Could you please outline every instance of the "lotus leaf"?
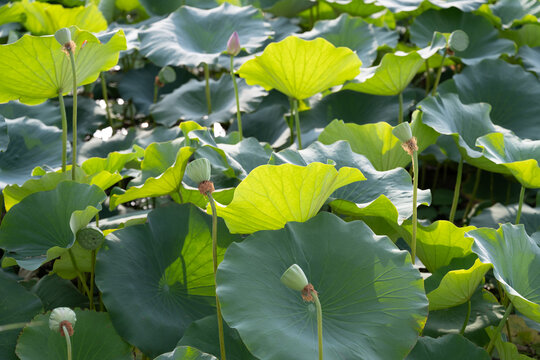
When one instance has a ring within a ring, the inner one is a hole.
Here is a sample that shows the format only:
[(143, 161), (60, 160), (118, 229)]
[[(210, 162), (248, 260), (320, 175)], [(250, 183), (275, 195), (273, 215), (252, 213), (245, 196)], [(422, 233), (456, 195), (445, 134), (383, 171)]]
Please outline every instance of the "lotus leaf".
[(181, 6), (186, 1), (178, 0), (139, 0), (140, 4), (150, 13), (154, 15), (165, 15), (175, 10)]
[(360, 71), (361, 62), (356, 55), (348, 48), (337, 48), (325, 39), (321, 38), (309, 41), (290, 36), (280, 42), (268, 45), (262, 55), (248, 61), (238, 70), (238, 74), (250, 85), (259, 85), (268, 90), (275, 88), (286, 95), (299, 100), (303, 100), (319, 93), (331, 87), (343, 84), (347, 80), (354, 78)]
[(179, 346), (172, 351), (161, 355), (155, 358), (154, 360), (218, 360), (215, 357), (208, 354), (203, 353), (195, 348), (184, 346)]
[(540, 248), (526, 233), (523, 225), (502, 224), (498, 230), (486, 228), (471, 231), (466, 234), (475, 240), (472, 249), (478, 256), (482, 262), (493, 264), (493, 271), (496, 278), (505, 289), (507, 295), (517, 309), (524, 315), (535, 321), (540, 322), (540, 277), (536, 276), (540, 263)]
[(491, 338), (496, 337), (495, 343), (495, 347), (501, 360), (531, 360), (533, 359), (525, 355), (519, 353), (517, 349), (515, 344), (503, 341), (501, 337), (501, 333), (496, 331), (496, 329), (492, 326), (485, 329)]
[[(48, 98), (56, 97), (59, 93), (66, 94), (72, 90), (73, 84), (70, 60), (61, 49), (62, 47), (53, 36), (38, 37), (29, 35), (25, 35), (15, 43), (0, 46), (0, 71), (3, 75), (3, 80), (0, 84), (0, 102), (18, 99), (23, 103), (31, 105), (42, 103)], [(89, 32), (80, 30), (74, 26), (70, 28), (73, 41), (78, 45), (75, 54), (78, 86), (94, 82), (102, 71), (107, 70), (116, 65), (120, 51), (126, 49), (123, 31), (119, 31), (105, 44), (101, 44), (99, 40)]]
[(325, 2), (332, 7), (330, 8), (337, 10), (342, 13), (346, 13), (352, 16), (363, 17), (368, 17), (371, 15), (380, 12), (386, 9), (382, 6), (377, 5), (373, 2), (367, 2), (367, 3), (363, 0), (329, 0)]
[(494, 15), (500, 18), (503, 24), (507, 25), (511, 24), (515, 20), (520, 20), (527, 16), (540, 16), (540, 4), (534, 1), (524, 0), (501, 0), (496, 3), (489, 6)]
[(283, 0), (247, 0), (245, 1), (259, 7), (264, 10), (278, 16), (292, 17), (300, 12), (313, 6), (313, 3), (309, 0), (299, 0), (295, 1)]
[[(249, 234), (261, 230), (281, 229), (287, 222), (294, 221), (302, 222), (314, 217), (331, 194), (339, 188), (357, 181), (366, 180), (358, 169), (343, 167), (337, 171), (333, 165), (318, 163), (312, 163), (306, 166), (300, 166), (289, 164), (260, 166), (253, 170), (236, 188), (232, 202), (227, 207), (217, 205), (217, 215), (224, 219), (229, 229), (233, 233)], [(278, 182), (273, 180), (282, 179)]]
[(31, 119), (36, 119), (41, 121), (48, 126), (54, 125), (58, 126), (61, 122), (61, 117), (59, 109), (52, 101), (49, 100), (41, 104), (31, 106), (23, 104), (17, 101), (11, 101), (7, 103), (0, 104), (0, 114), (6, 118), (10, 119), (14, 119), (25, 116)]
[[(515, 221), (518, 208), (518, 204), (514, 204), (506, 206), (499, 203), (497, 203), (492, 206), (482, 210), (480, 214), (472, 218), (470, 224), (479, 227), (485, 227), (498, 228), (499, 224)], [(520, 219), (520, 224), (523, 224), (528, 234), (531, 235), (540, 230), (540, 206), (534, 209), (525, 203), (522, 206), (521, 218)]]
[(430, 360), (436, 358), (442, 360), (464, 359), (475, 360), (490, 360), (491, 358), (485, 350), (477, 346), (462, 336), (457, 334), (448, 334), (436, 339), (429, 337), (421, 337), (416, 345), (406, 359), (407, 360)]
[(532, 47), (524, 46), (520, 48), (518, 55), (522, 58), (523, 63), (526, 70), (534, 72), (538, 76), (540, 76), (540, 47)]
[(20, 3), (9, 3), (0, 7), (0, 24), (3, 25), (8, 23), (17, 22), (22, 22), (24, 19), (24, 12), (23, 8)]
[(32, 288), (32, 292), (40, 298), (46, 311), (59, 307), (68, 307), (72, 308), (79, 307), (83, 307), (88, 305), (88, 298), (80, 293), (78, 289), (74, 286), (72, 282), (61, 278), (54, 274), (50, 274), (41, 278)]
[[(292, 264), (299, 264), (320, 296), (322, 311), (324, 359), (386, 359), (403, 358), (410, 350), (424, 324), (427, 304), (420, 275), (412, 266), (409, 254), (398, 250), (388, 238), (376, 236), (361, 220), (347, 223), (332, 214), (321, 213), (305, 223), (288, 223), (284, 229), (276, 231), (262, 231), (252, 235), (241, 243), (231, 245), (218, 269), (217, 288), (224, 318), (231, 327), (236, 328), (248, 348), (256, 357), (264, 359), (313, 359), (317, 357), (317, 338), (315, 306), (302, 300), (301, 294), (286, 287), (280, 281), (281, 274)], [(390, 337), (393, 346), (387, 346)]]

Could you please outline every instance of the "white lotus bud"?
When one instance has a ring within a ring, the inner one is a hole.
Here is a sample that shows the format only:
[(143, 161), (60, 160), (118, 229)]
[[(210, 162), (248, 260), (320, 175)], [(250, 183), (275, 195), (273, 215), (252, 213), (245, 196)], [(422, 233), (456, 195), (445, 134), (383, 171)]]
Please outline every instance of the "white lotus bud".
[(297, 264), (293, 264), (284, 272), (280, 280), (283, 284), (291, 289), (298, 291), (302, 291), (309, 283), (302, 269)]

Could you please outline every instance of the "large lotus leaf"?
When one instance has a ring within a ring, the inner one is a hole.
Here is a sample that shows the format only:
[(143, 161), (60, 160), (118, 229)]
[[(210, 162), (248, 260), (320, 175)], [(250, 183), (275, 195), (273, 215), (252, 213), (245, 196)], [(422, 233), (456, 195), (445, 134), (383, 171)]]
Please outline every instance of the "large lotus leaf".
[[(353, 153), (348, 142), (340, 141), (330, 145), (326, 145), (316, 142), (305, 149), (298, 151), (287, 149), (275, 154), (272, 162), (276, 164), (285, 163), (290, 163), (303, 166), (315, 162), (326, 162), (330, 160), (334, 161), (337, 169), (344, 167), (358, 168), (366, 176), (366, 181), (357, 182), (340, 188), (330, 196), (335, 199), (330, 204), (335, 211), (339, 213), (345, 212), (349, 215), (364, 220), (363, 216), (368, 217), (376, 216), (389, 217), (389, 221), (400, 224), (412, 215), (412, 181), (410, 176), (403, 168), (381, 172), (376, 170), (371, 164), (367, 158), (359, 154)], [(429, 190), (419, 190), (418, 195), (418, 203), (430, 203), (431, 199)]]
[[(177, 345), (192, 346), (204, 352), (218, 356), (220, 355), (217, 315), (212, 315), (193, 322), (187, 329), (182, 338)], [(224, 322), (224, 338), (227, 357), (232, 359), (247, 360), (257, 360), (247, 349), (239, 335), (236, 329), (232, 329)]]
[(503, 24), (509, 25), (515, 20), (520, 20), (527, 16), (540, 16), (540, 5), (537, 1), (525, 0), (501, 0), (496, 3), (489, 6), (494, 15), (500, 18)]
[(185, 3), (185, 0), (139, 0), (140, 4), (151, 14), (156, 15), (165, 15), (175, 10)]
[[(74, 333), (71, 338), (72, 346), (72, 360), (90, 360), (94, 359), (107, 360), (132, 360), (131, 348), (116, 332), (107, 313), (75, 309), (77, 321), (74, 327)], [(36, 316), (33, 320), (23, 331), (17, 343), (16, 354), (22, 360), (55, 360), (67, 358), (66, 340), (60, 333), (50, 330), (48, 322), (50, 312)]]
[[(237, 108), (234, 87), (231, 78), (227, 76), (222, 76), (218, 81), (210, 79), (210, 91), (212, 102), (212, 112), (208, 115), (208, 111), (205, 92), (206, 90), (205, 81), (191, 80), (186, 84), (177, 89), (171, 93), (166, 95), (157, 103), (150, 107), (150, 112), (153, 118), (156, 122), (169, 127), (175, 124), (180, 120), (184, 121), (188, 120), (195, 121), (207, 126), (217, 122), (228, 122), (236, 116)], [(252, 112), (260, 103), (263, 97), (267, 94), (262, 88), (248, 86), (244, 80), (240, 79), (237, 83), (240, 108), (241, 112)]]
[(366, 22), (360, 18), (355, 18), (351, 17), (347, 14), (343, 14), (333, 20), (318, 21), (311, 31), (302, 33), (299, 37), (310, 40), (321, 37), (327, 40), (337, 47), (348, 47), (356, 53), (365, 67), (371, 65), (376, 58), (378, 46), (387, 45), (393, 48), (397, 45), (398, 36), (397, 32), (375, 26)]
[(540, 322), (540, 279), (537, 275), (540, 264), (540, 248), (526, 233), (523, 225), (502, 224), (498, 230), (486, 228), (471, 231), (467, 234), (475, 240), (472, 250), (477, 254), (482, 262), (493, 264), (493, 271), (496, 278), (503, 286), (508, 296), (517, 310), (534, 321)]
[(460, 58), (462, 62), (468, 65), (476, 64), (485, 59), (496, 59), (502, 54), (514, 54), (516, 50), (515, 44), (510, 40), (498, 38), (498, 33), (487, 19), (481, 16), (477, 16), (469, 13), (464, 13), (456, 9), (439, 10), (430, 10), (425, 12), (416, 18), (410, 28), (411, 37), (411, 41), (420, 47), (424, 47), (432, 40), (433, 32), (438, 31), (442, 33), (450, 33), (456, 30), (461, 30), (467, 33), (470, 43), (466, 50), (462, 51), (456, 51), (455, 56)]
[(532, 140), (522, 139), (512, 134), (493, 133), (483, 136), (477, 140), (477, 145), (483, 148), (483, 155), (495, 163), (500, 164), (509, 170), (522, 185), (527, 188), (540, 188), (540, 140)]
[(338, 171), (333, 165), (318, 163), (312, 163), (306, 166), (300, 166), (288, 164), (278, 165), (266, 165), (260, 166), (253, 170), (236, 188), (232, 202), (227, 207), (217, 206), (217, 214), (224, 219), (229, 229), (233, 233), (249, 234), (261, 230), (272, 230), (282, 228), (287, 222), (294, 221), (302, 222), (314, 217), (331, 194), (340, 187), (365, 179), (361, 172), (356, 168), (343, 167)]
[(269, 36), (273, 35), (270, 25), (264, 21), (262, 13), (253, 7), (238, 7), (225, 3), (220, 6), (209, 10), (203, 10), (187, 6), (183, 6), (168, 17), (151, 25), (147, 30), (140, 32), (141, 45), (140, 50), (143, 55), (147, 57), (154, 63), (160, 66), (170, 65), (195, 67), (202, 63), (217, 64), (219, 56), (227, 49), (227, 41), (235, 30), (239, 35), (241, 46), (249, 52), (259, 48)]
[(25, 116), (32, 119), (37, 119), (48, 125), (57, 125), (61, 124), (61, 116), (59, 108), (56, 104), (49, 100), (41, 104), (29, 106), (21, 103), (18, 101), (11, 101), (7, 103), (0, 104), (0, 115), (1, 115), (9, 119), (14, 119)]
[(59, 307), (68, 307), (72, 308), (79, 307), (88, 307), (88, 298), (79, 291), (71, 281), (59, 277), (53, 274), (48, 274), (40, 279), (32, 288), (32, 292), (40, 298), (46, 311)]
[(172, 351), (161, 355), (155, 358), (154, 360), (218, 360), (214, 356), (200, 352), (198, 349), (186, 346), (179, 346)]
[(28, 0), (22, 0), (21, 4), (25, 15), (23, 23), (24, 27), (34, 35), (48, 35), (53, 34), (58, 30), (65, 27), (69, 27), (74, 25), (83, 30), (91, 32), (99, 32), (107, 29), (107, 22), (96, 5), (92, 4), (71, 8), (66, 8), (61, 5), (51, 4), (44, 2), (31, 2)]
[(531, 71), (537, 74), (537, 76), (540, 76), (540, 47), (534, 47), (532, 48), (528, 46), (524, 46), (520, 48), (518, 55), (522, 59), (524, 67), (529, 71)]
[(246, 79), (248, 85), (259, 85), (268, 90), (275, 88), (286, 95), (299, 100), (303, 100), (319, 93), (333, 86), (340, 85), (356, 76), (360, 70), (361, 62), (353, 51), (344, 47), (337, 48), (329, 42), (323, 38), (307, 41), (294, 36), (290, 36), (280, 42), (271, 44), (266, 47), (262, 55), (246, 62), (238, 71), (239, 76)]
[[(460, 73), (453, 77), (460, 99), (466, 104), (482, 102), (487, 102), (493, 107), (490, 116), (493, 123), (511, 130), (521, 138), (540, 140), (540, 123), (539, 118), (540, 104), (537, 100), (540, 96), (540, 83), (534, 75), (524, 70), (521, 66), (513, 65), (501, 60), (485, 60), (477, 65), (467, 67)], [(504, 76), (493, 76), (493, 74), (504, 74)]]
[[(98, 254), (96, 270), (96, 282), (103, 295), (103, 300), (111, 315), (115, 327), (123, 337), (149, 355), (155, 356), (173, 348), (191, 322), (213, 313), (212, 304), (214, 297), (214, 283), (211, 232), (211, 217), (201, 212), (197, 207), (187, 204), (181, 205), (173, 204), (166, 207), (156, 209), (150, 213), (146, 224), (130, 226), (108, 235), (103, 248)], [(218, 259), (222, 258), (227, 244), (233, 239), (220, 220), (218, 239)], [(140, 269), (137, 276), (133, 277), (133, 269)]]
[[(325, 144), (330, 144), (340, 140), (347, 140), (350, 144), (353, 151), (359, 154), (366, 156), (376, 170), (381, 171), (390, 170), (399, 167), (404, 167), (411, 162), (411, 156), (406, 153), (401, 146), (399, 139), (392, 134), (392, 126), (384, 122), (360, 125), (348, 123), (342, 121), (334, 120), (324, 130), (319, 137), (319, 141)], [(416, 116), (411, 125), (412, 129), (412, 133), (418, 140), (419, 153), (430, 145), (434, 143), (438, 135), (435, 131), (422, 123), (420, 118)]]
[(384, 6), (394, 13), (405, 12), (411, 12), (417, 10), (421, 12), (426, 8), (431, 8), (430, 3), (442, 8), (449, 8), (454, 7), (461, 10), (461, 11), (468, 12), (476, 10), (483, 4), (487, 2), (487, 0), (430, 0), (426, 1), (420, 0), (374, 0), (375, 4)]
[(37, 120), (25, 118), (20, 118), (13, 120), (6, 120), (9, 142), (6, 151), (0, 153), (0, 187), (4, 187), (10, 184), (17, 184), (21, 185), (31, 177), (32, 169), (38, 165), (46, 165), (53, 168), (61, 166), (61, 151), (62, 145), (61, 134), (61, 130), (53, 126), (47, 126)]
[(411, 352), (407, 357), (406, 360), (430, 360), (434, 359), (443, 360), (465, 359), (472, 360), (490, 360), (491, 358), (487, 352), (487, 351), (479, 347), (461, 335), (455, 334), (448, 334), (439, 338), (421, 337)]
[[(333, 9), (338, 10), (338, 12), (350, 14), (351, 16), (364, 17), (368, 17), (371, 15), (385, 10), (384, 6), (375, 5), (374, 2), (367, 1), (361, 0), (327, 0), (326, 3)], [(322, 4), (318, 4), (322, 6)]]
[(10, 2), (0, 7), (0, 26), (8, 23), (21, 22), (24, 20), (24, 10), (19, 2), (12, 3)]
[(502, 32), (502, 36), (515, 42), (518, 48), (527, 47), (536, 47), (540, 46), (540, 23), (535, 17), (533, 23), (528, 23), (515, 29), (506, 30)]
[(491, 269), (491, 264), (484, 264), (477, 258), (475, 262), (469, 269), (452, 270), (445, 274), (437, 288), (427, 294), (429, 302), (429, 310), (439, 310), (456, 306), (464, 303), (470, 300), (472, 296), (484, 279), (485, 274)]
[[(66, 94), (72, 90), (73, 85), (71, 64), (68, 56), (62, 51), (62, 47), (53, 36), (36, 37), (29, 35), (25, 35), (15, 43), (0, 46), (0, 71), (3, 75), (3, 80), (0, 84), (0, 102), (18, 99), (23, 103), (32, 105), (41, 103), (50, 98), (58, 96), (59, 92)], [(77, 85), (84, 85), (94, 82), (102, 71), (107, 70), (116, 65), (120, 51), (126, 49), (125, 37), (121, 30), (117, 33), (105, 44), (101, 44), (99, 40), (89, 32), (70, 27), (72, 38), (77, 45), (75, 52), (75, 58), (77, 73)]]
[[(298, 264), (319, 294), (322, 308), (324, 359), (401, 359), (409, 352), (425, 322), (427, 304), (420, 274), (412, 267), (409, 254), (398, 250), (388, 238), (376, 236), (361, 220), (347, 223), (334, 215), (324, 212), (305, 223), (288, 223), (284, 229), (277, 231), (262, 231), (252, 235), (242, 243), (231, 245), (218, 269), (217, 288), (224, 318), (230, 326), (237, 329), (249, 350), (259, 359), (317, 359), (316, 311), (314, 304), (303, 301), (300, 293), (289, 289), (280, 282), (281, 275), (291, 264)], [(388, 338), (392, 338), (392, 346), (388, 346)]]
[(381, 95), (386, 96), (397, 95), (403, 91), (409, 84), (417, 72), (424, 62), (424, 60), (420, 54), (416, 52), (406, 53), (399, 52), (395, 53), (388, 53), (384, 55), (379, 65), (370, 68), (362, 69), (361, 73), (352, 81), (345, 84), (343, 88), (375, 95)]
[(20, 266), (29, 270), (35, 270), (44, 263), (59, 255), (74, 244), (75, 235), (70, 225), (71, 220), (87, 217), (85, 212), (96, 214), (101, 208), (101, 203), (106, 199), (106, 195), (98, 186), (65, 181), (59, 184), (54, 190), (35, 193), (28, 196), (12, 208), (5, 216), (0, 227), (0, 246), (7, 251), (7, 255), (15, 259)]
[[(514, 222), (516, 218), (518, 208), (518, 204), (514, 204), (505, 206), (499, 203), (497, 203), (492, 206), (483, 210), (479, 215), (475, 216), (471, 219), (470, 224), (478, 227), (485, 227), (498, 228), (501, 223)], [(522, 205), (522, 210), (520, 220), (520, 224), (523, 224), (528, 234), (531, 235), (536, 232), (540, 231), (540, 205), (536, 208), (531, 207), (524, 202)]]
[[(22, 285), (18, 284), (17, 281), (11, 278), (5, 273), (0, 270), (0, 287), (2, 290), (2, 295), (0, 298), (0, 326), (30, 321), (34, 316), (42, 310), (42, 304), (39, 298), (25, 289)], [(15, 348), (21, 328), (7, 331), (0, 331), (0, 357), (4, 360), (19, 360), (15, 354)]]
[(190, 147), (183, 147), (177, 152), (176, 159), (173, 165), (165, 170), (162, 174), (156, 177), (151, 177), (145, 180), (144, 184), (129, 188), (124, 194), (118, 195), (116, 194), (111, 197), (110, 204), (110, 209), (114, 208), (120, 204), (126, 202), (136, 199), (146, 197), (156, 197), (166, 195), (172, 195), (176, 196), (182, 186), (182, 180), (188, 160), (193, 153), (194, 149)]

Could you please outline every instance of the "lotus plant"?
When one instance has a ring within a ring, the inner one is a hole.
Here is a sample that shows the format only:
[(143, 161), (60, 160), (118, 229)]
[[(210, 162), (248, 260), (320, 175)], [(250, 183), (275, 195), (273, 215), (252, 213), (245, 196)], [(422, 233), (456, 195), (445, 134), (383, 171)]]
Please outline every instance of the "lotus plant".
[(49, 319), (49, 327), (51, 331), (57, 331), (66, 338), (67, 354), (67, 359), (72, 360), (71, 336), (73, 336), (74, 332), (74, 328), (76, 321), (76, 315), (74, 311), (69, 308), (65, 307), (60, 307), (54, 309), (51, 313)]

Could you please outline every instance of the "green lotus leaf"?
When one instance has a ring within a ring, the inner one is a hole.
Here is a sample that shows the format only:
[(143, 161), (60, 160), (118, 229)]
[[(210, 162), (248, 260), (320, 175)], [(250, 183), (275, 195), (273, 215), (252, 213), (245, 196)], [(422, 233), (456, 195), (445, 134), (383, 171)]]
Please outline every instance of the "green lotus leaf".
[(355, 52), (365, 66), (371, 65), (376, 58), (378, 47), (385, 45), (394, 48), (397, 44), (398, 36), (397, 32), (375, 26), (366, 22), (360, 18), (354, 18), (345, 13), (333, 20), (326, 20), (317, 22), (311, 31), (302, 33), (299, 37), (306, 40), (312, 40), (318, 37), (322, 37), (337, 47), (347, 47)]
[(220, 55), (227, 49), (227, 42), (231, 34), (236, 31), (239, 35), (241, 45), (246, 51), (251, 52), (260, 47), (273, 33), (269, 24), (265, 22), (261, 11), (252, 7), (238, 7), (225, 3), (220, 6), (209, 10), (204, 10), (186, 6), (182, 7), (163, 20), (155, 22), (146, 30), (139, 33), (141, 41), (140, 52), (154, 63), (160, 66), (169, 65), (195, 67), (203, 63), (217, 65)]
[[(217, 205), (217, 215), (224, 219), (231, 233), (249, 234), (261, 230), (272, 230), (282, 228), (287, 222), (294, 221), (302, 222), (314, 217), (331, 194), (339, 188), (357, 181), (366, 180), (358, 169), (343, 167), (337, 171), (333, 165), (318, 163), (312, 163), (304, 167), (290, 164), (260, 166), (253, 170), (236, 188), (232, 202), (227, 207)], [(273, 181), (281, 178), (280, 182)]]
[(540, 17), (540, 4), (534, 1), (520, 0), (501, 0), (494, 4), (488, 5), (493, 14), (501, 19), (502, 23), (506, 25), (509, 25), (516, 20), (520, 20), (527, 16), (531, 16)]
[(292, 2), (288, 0), (246, 0), (246, 2), (258, 7), (277, 16), (293, 17), (302, 11), (309, 8), (313, 6), (312, 2), (308, 0), (300, 0)]
[(81, 166), (85, 173), (91, 175), (95, 174), (99, 174), (100, 172), (105, 171), (112, 173), (121, 172), (125, 167), (127, 163), (134, 161), (143, 156), (142, 150), (134, 150), (136, 151), (122, 153), (120, 152), (110, 152), (106, 158), (100, 158), (96, 157), (88, 159), (83, 162)]
[[(401, 359), (409, 352), (425, 322), (427, 304), (420, 274), (412, 267), (409, 253), (398, 251), (388, 238), (376, 236), (362, 221), (346, 223), (335, 215), (323, 212), (305, 223), (289, 223), (279, 231), (262, 231), (252, 235), (241, 243), (230, 246), (217, 272), (217, 289), (224, 318), (230, 326), (238, 330), (242, 339), (254, 356), (263, 359), (317, 359), (317, 330), (315, 305), (302, 300), (301, 294), (286, 287), (280, 281), (281, 274), (292, 264), (298, 264), (319, 294), (322, 310), (324, 359)], [(387, 346), (388, 337), (392, 339), (392, 346)]]
[[(48, 98), (57, 97), (59, 93), (68, 94), (72, 89), (73, 85), (71, 65), (68, 56), (62, 51), (62, 47), (53, 36), (38, 37), (29, 35), (25, 35), (14, 43), (0, 46), (0, 71), (3, 75), (3, 80), (0, 84), (0, 102), (18, 99), (23, 103), (31, 105), (42, 103)], [(125, 39), (123, 31), (119, 31), (105, 44), (101, 44), (99, 40), (89, 32), (81, 30), (73, 26), (70, 30), (72, 34), (72, 39), (77, 45), (75, 52), (78, 85), (84, 85), (94, 82), (102, 71), (107, 70), (116, 65), (120, 51), (126, 49)]]
[(10, 119), (14, 119), (25, 116), (31, 119), (36, 119), (41, 121), (46, 125), (54, 125), (58, 126), (61, 122), (61, 117), (59, 109), (52, 101), (48, 100), (42, 104), (30, 106), (23, 104), (18, 101), (11, 101), (7, 103), (0, 104), (0, 114), (6, 118)]
[(187, 346), (179, 346), (172, 351), (161, 355), (155, 358), (154, 360), (218, 360), (214, 356), (207, 354), (203, 353), (197, 349)]
[(420, 47), (424, 47), (432, 40), (433, 32), (438, 31), (442, 33), (450, 33), (456, 30), (462, 30), (469, 36), (470, 44), (466, 50), (455, 52), (455, 56), (460, 58), (462, 62), (468, 65), (476, 64), (485, 59), (496, 59), (502, 54), (514, 54), (516, 50), (515, 44), (511, 40), (499, 38), (497, 31), (485, 17), (462, 12), (457, 9), (449, 9), (445, 10), (430, 10), (425, 12), (416, 18), (410, 27), (411, 41)]
[(483, 148), (483, 153), (485, 157), (497, 164), (500, 164), (509, 170), (522, 185), (527, 188), (540, 188), (540, 140), (524, 140), (512, 134), (493, 133), (483, 136), (477, 140), (477, 145)]
[(374, 14), (382, 11), (386, 9), (382, 6), (377, 5), (373, 2), (369, 2), (367, 3), (363, 0), (328, 0), (327, 2), (330, 7), (337, 10), (341, 13), (346, 13), (352, 16), (361, 17), (368, 17), (373, 14)]
[(139, 0), (140, 4), (152, 15), (166, 15), (175, 10), (185, 3), (185, 1), (179, 0)]
[(527, 46), (524, 46), (520, 48), (518, 55), (522, 59), (525, 70), (531, 71), (537, 74), (537, 76), (540, 76), (540, 47), (536, 47), (532, 48)]
[(540, 264), (540, 248), (526, 233), (523, 225), (502, 224), (498, 230), (486, 228), (471, 231), (466, 234), (475, 240), (472, 249), (478, 256), (482, 262), (493, 264), (493, 272), (496, 278), (505, 289), (507, 295), (517, 309), (524, 315), (535, 321), (540, 322), (540, 279), (536, 274)]
[(25, 118), (19, 118), (14, 120), (5, 120), (7, 127), (7, 131), (9, 138), (6, 151), (0, 153), (0, 187), (3, 188), (10, 184), (17, 184), (21, 185), (26, 181), (31, 178), (32, 169), (37, 165), (46, 165), (53, 168), (61, 166), (61, 130), (53, 126), (47, 126), (37, 120)]
[(52, 310), (58, 307), (67, 307), (74, 308), (79, 307), (83, 308), (88, 306), (88, 298), (82, 294), (74, 285), (71, 281), (59, 277), (53, 274), (48, 274), (40, 279), (32, 288), (32, 292), (40, 298), (46, 311)]
[[(51, 273), (56, 274), (60, 277), (64, 279), (71, 280), (76, 278), (78, 274), (72, 262), (71, 257), (68, 252), (64, 252), (59, 258), (54, 261), (53, 269)], [(78, 242), (75, 242), (71, 248), (71, 251), (77, 263), (78, 271), (85, 272), (91, 272), (91, 251), (86, 249), (82, 248)], [(88, 220), (87, 224), (90, 222)]]
[[(513, 131), (519, 137), (527, 139), (540, 140), (540, 123), (537, 116), (540, 111), (540, 104), (536, 100), (540, 95), (540, 83), (534, 75), (524, 70), (521, 66), (509, 64), (501, 60), (485, 60), (480, 64), (466, 67), (461, 73), (453, 77), (457, 91), (462, 102), (466, 104), (482, 102), (488, 103), (493, 107), (490, 116), (493, 123)], [(504, 74), (504, 76), (493, 76), (493, 74)]]
[[(2, 289), (2, 299), (0, 302), (0, 328), (5, 325), (28, 322), (38, 313), (42, 311), (43, 307), (39, 298), (28, 291), (14, 279), (10, 277), (7, 273), (0, 271), (0, 286)], [(0, 357), (4, 360), (19, 360), (15, 354), (15, 348), (21, 328), (7, 331), (1, 331), (0, 340)]]
[(531, 23), (527, 23), (514, 29), (509, 29), (502, 32), (502, 36), (513, 41), (519, 48), (526, 47), (530, 47), (532, 48), (540, 46), (540, 24), (537, 18), (533, 17), (534, 21)]
[[(354, 78), (360, 71), (361, 62), (356, 55), (348, 48), (337, 48), (325, 39), (319, 38), (309, 41), (292, 36), (288, 36), (285, 40), (267, 46), (262, 54), (247, 62), (238, 70), (238, 74), (250, 85), (259, 85), (268, 90), (275, 88), (286, 95), (299, 100), (303, 100), (319, 93), (331, 87), (343, 84), (347, 80)], [(315, 58), (314, 54), (319, 54)]]
[(362, 69), (361, 73), (353, 80), (344, 85), (343, 89), (353, 90), (370, 94), (387, 96), (396, 95), (400, 93), (407, 87), (425, 61), (418, 52), (405, 53), (400, 52), (388, 53), (384, 55), (379, 65), (370, 68)]
[[(112, 360), (132, 360), (131, 346), (124, 341), (116, 332), (107, 313), (75, 309), (77, 322), (74, 327), (74, 333), (71, 338), (72, 346), (72, 360), (89, 360), (93, 359)], [(67, 358), (66, 340), (60, 333), (51, 331), (48, 323), (50, 312), (36, 316), (29, 326), (25, 327), (17, 343), (16, 354), (22, 360), (55, 360)]]
[[(493, 206), (483, 209), (481, 213), (471, 219), (470, 224), (479, 228), (484, 227), (498, 228), (499, 224), (515, 221), (518, 209), (518, 204), (514, 204), (506, 206), (496, 202)], [(524, 225), (526, 231), (530, 235), (540, 230), (540, 206), (533, 208), (523, 202), (520, 220), (520, 224)]]
[[(96, 214), (101, 208), (101, 204), (106, 198), (106, 194), (97, 186), (64, 181), (53, 190), (35, 193), (26, 197), (19, 203), (11, 208), (4, 218), (0, 227), (0, 246), (7, 251), (7, 255), (15, 259), (20, 266), (29, 270), (35, 270), (44, 263), (58, 256), (68, 248), (72, 247), (75, 241), (76, 225), (80, 226), (80, 220)], [(74, 226), (69, 226), (72, 221)]]
[[(220, 355), (218, 328), (217, 315), (212, 315), (193, 322), (187, 329), (177, 346), (192, 346), (205, 352), (216, 356)], [(251, 360), (258, 360), (248, 350), (236, 330), (231, 328), (224, 322), (224, 338), (227, 357), (232, 359)]]
[(19, 1), (14, 3), (8, 3), (0, 7), (0, 26), (8, 23), (19, 22), (23, 22), (25, 17), (23, 7)]
[[(319, 141), (324, 144), (330, 144), (340, 140), (347, 140), (350, 144), (353, 151), (359, 154), (366, 156), (377, 171), (385, 171), (407, 166), (411, 160), (411, 156), (406, 153), (401, 146), (401, 142), (392, 133), (392, 126), (387, 123), (381, 122), (373, 124), (367, 124), (361, 125), (346, 123), (342, 121), (334, 120), (327, 126), (319, 136)], [(430, 145), (434, 143), (438, 135), (435, 131), (422, 123), (421, 119), (418, 117), (411, 122), (412, 133), (418, 140), (419, 153)]]
[[(326, 145), (316, 142), (305, 149), (299, 151), (287, 149), (275, 154), (272, 159), (274, 164), (289, 163), (302, 166), (315, 162), (326, 162), (331, 159), (336, 165), (336, 169), (343, 167), (358, 168), (364, 175), (367, 180), (347, 185), (335, 191), (331, 196), (334, 200), (329, 204), (336, 213), (346, 214), (365, 221), (369, 226), (371, 217), (379, 217), (388, 218), (389, 222), (400, 224), (412, 215), (412, 181), (410, 175), (402, 168), (381, 172), (377, 171), (365, 157), (352, 152), (349, 144), (343, 140), (330, 145)], [(418, 195), (418, 204), (424, 203), (429, 204), (431, 200), (430, 192), (426, 190), (419, 190)]]
[(407, 356), (406, 360), (430, 360), (436, 358), (442, 360), (466, 359), (475, 360), (490, 360), (491, 358), (487, 352), (487, 351), (477, 346), (461, 335), (455, 334), (448, 334), (439, 338), (421, 337), (409, 355)]
[(469, 269), (451, 270), (442, 279), (438, 287), (427, 294), (429, 302), (429, 310), (439, 310), (459, 305), (469, 301), (480, 284), (484, 281), (484, 277), (487, 271), (491, 269), (491, 264), (484, 264), (477, 258), (475, 262)]
[[(222, 76), (218, 81), (210, 79), (210, 91), (212, 102), (212, 113), (208, 114), (205, 91), (205, 81), (191, 80), (186, 84), (177, 89), (173, 92), (164, 96), (159, 102), (150, 106), (150, 112), (153, 118), (156, 122), (169, 127), (175, 124), (180, 120), (184, 121), (189, 120), (196, 121), (201, 124), (207, 126), (211, 125), (215, 122), (225, 123), (236, 117), (237, 109), (233, 84), (231, 78), (227, 76)], [(256, 109), (262, 100), (266, 93), (262, 88), (248, 86), (242, 78), (237, 82), (240, 107), (240, 112), (251, 112)]]
[[(148, 216), (148, 223), (140, 225), (133, 225), (109, 234), (103, 247), (98, 254), (96, 270), (96, 282), (103, 295), (103, 300), (120, 335), (149, 355), (156, 356), (174, 347), (190, 323), (215, 312), (212, 306), (214, 299), (214, 283), (211, 232), (211, 218), (193, 205), (185, 204), (172, 204), (166, 207), (154, 210)], [(220, 221), (218, 231), (218, 259), (222, 259), (226, 247), (231, 240), (238, 240), (228, 233), (224, 224)], [(143, 269), (135, 279), (132, 275), (133, 269)]]
[(495, 326), (491, 326), (486, 328), (486, 332), (491, 338), (495, 337), (496, 338), (494, 343), (498, 353), (500, 360), (532, 360), (532, 358), (518, 352), (516, 345), (510, 342), (504, 342), (501, 337), (501, 333), (496, 331)]

